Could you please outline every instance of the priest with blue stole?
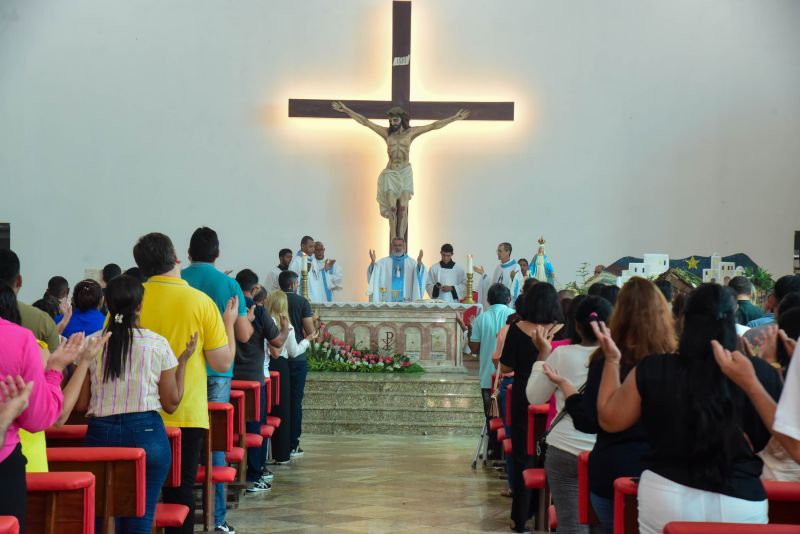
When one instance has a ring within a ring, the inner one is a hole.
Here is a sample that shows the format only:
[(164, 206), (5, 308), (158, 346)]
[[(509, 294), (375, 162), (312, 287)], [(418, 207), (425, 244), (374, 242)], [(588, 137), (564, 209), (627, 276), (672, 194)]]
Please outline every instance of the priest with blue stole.
[(376, 255), (374, 250), (370, 250), (371, 263), (367, 272), (369, 285), (368, 290), (369, 300), (373, 302), (390, 301), (414, 301), (424, 298), (427, 276), (427, 271), (422, 261), (423, 253), (421, 249), (416, 260), (409, 258), (406, 252), (406, 241), (400, 237), (394, 237), (391, 242), (391, 255), (376, 261)]
[(522, 291), (523, 279), (520, 267), (516, 259), (512, 257), (512, 244), (505, 242), (498, 244), (497, 252), (497, 256), (500, 263), (494, 270), (491, 276), (486, 273), (482, 267), (477, 267), (473, 270), (482, 276), (478, 286), (479, 290), (479, 301), (483, 306), (487, 310), (490, 305), (487, 300), (489, 287), (494, 284), (499, 283), (508, 287), (511, 295), (511, 306)]

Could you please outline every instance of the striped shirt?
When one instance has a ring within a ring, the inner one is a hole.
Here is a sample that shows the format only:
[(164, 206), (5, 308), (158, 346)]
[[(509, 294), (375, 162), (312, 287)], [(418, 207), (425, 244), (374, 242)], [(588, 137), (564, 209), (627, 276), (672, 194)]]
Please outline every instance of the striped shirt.
[(178, 362), (167, 340), (155, 332), (145, 329), (133, 329), (130, 351), (122, 373), (119, 378), (103, 382), (105, 351), (90, 361), (89, 370), (91, 381), (91, 398), (87, 412), (88, 416), (102, 417), (111, 415), (162, 410), (161, 406), (158, 387), (161, 373), (177, 366)]

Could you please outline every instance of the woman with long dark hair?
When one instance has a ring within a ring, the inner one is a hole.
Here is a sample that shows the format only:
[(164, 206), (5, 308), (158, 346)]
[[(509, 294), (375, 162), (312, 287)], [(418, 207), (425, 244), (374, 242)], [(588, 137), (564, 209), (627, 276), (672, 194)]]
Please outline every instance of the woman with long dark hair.
[(146, 506), (144, 517), (121, 518), (122, 532), (148, 534), (152, 529), (156, 501), (169, 469), (171, 454), (170, 447), (159, 411), (174, 413), (183, 397), (185, 365), (195, 348), (197, 333), (177, 360), (167, 340), (155, 332), (139, 327), (138, 321), (144, 292), (143, 284), (129, 276), (123, 275), (110, 280), (106, 289), (106, 300), (109, 312), (109, 320), (104, 333), (111, 336), (105, 349), (89, 359), (89, 380), (84, 385), (83, 405), (88, 403), (87, 414), (89, 421), (85, 442), (86, 446), (137, 447), (146, 451)]
[[(609, 433), (599, 427), (597, 417), (597, 399), (604, 362), (602, 350), (595, 350), (590, 359), (585, 391), (578, 394), (575, 383), (546, 366), (544, 370), (548, 377), (566, 396), (565, 407), (578, 431), (597, 435), (596, 442), (589, 457), (589, 486), (592, 505), (606, 534), (613, 532), (613, 482), (618, 477), (639, 477), (643, 470), (641, 459), (649, 450), (645, 429), (640, 422), (621, 432)], [(609, 325), (611, 335), (621, 352), (621, 379), (624, 380), (628, 373), (645, 357), (651, 354), (674, 353), (677, 343), (673, 318), (667, 302), (655, 284), (643, 278), (635, 277), (629, 280), (620, 291)]]
[(511, 529), (518, 532), (525, 532), (525, 522), (531, 517), (533, 493), (525, 487), (522, 473), (528, 466), (529, 458), (527, 454), (527, 418), (528, 402), (525, 391), (533, 364), (538, 359), (538, 350), (532, 339), (537, 335), (547, 337), (549, 341), (559, 328), (562, 321), (561, 309), (555, 288), (548, 283), (540, 282), (531, 287), (525, 294), (523, 310), (516, 309), (522, 320), (509, 326), (500, 360), (501, 373), (514, 373), (511, 404), (511, 433), (513, 456), (512, 489)]
[[(677, 354), (657, 354), (646, 357), (627, 375), (624, 384), (620, 385), (621, 352), (604, 324), (595, 327), (605, 358), (597, 405), (600, 426), (607, 432), (619, 432), (627, 429), (641, 419), (651, 450), (643, 459), (644, 469), (638, 491), (640, 531), (644, 534), (660, 532), (668, 521), (697, 521), (755, 523), (767, 523), (767, 499), (760, 477), (763, 462), (754, 453), (763, 449), (769, 439), (769, 433), (741, 389), (724, 376), (714, 359), (712, 340), (728, 350), (735, 350), (737, 341), (735, 325), (736, 298), (731, 289), (714, 284), (703, 284), (689, 296), (684, 309), (685, 320)], [(774, 369), (763, 360), (751, 359), (760, 383), (776, 398), (780, 395), (780, 380)]]

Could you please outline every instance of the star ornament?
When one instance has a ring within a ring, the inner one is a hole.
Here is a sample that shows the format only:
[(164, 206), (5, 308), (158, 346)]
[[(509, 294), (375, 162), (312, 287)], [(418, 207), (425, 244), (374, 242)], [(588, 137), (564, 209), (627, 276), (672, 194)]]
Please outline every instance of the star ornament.
[(696, 270), (698, 267), (699, 262), (693, 255), (692, 257), (686, 260), (685, 260), (688, 266), (688, 269), (692, 270)]

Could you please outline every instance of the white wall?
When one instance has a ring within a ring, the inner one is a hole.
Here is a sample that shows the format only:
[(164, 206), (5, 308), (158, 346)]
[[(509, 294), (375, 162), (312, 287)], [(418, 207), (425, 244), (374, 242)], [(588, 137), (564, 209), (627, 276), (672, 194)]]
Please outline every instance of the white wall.
[[(322, 239), (346, 271), (347, 299), (364, 298), (367, 248), (385, 249), (386, 226), (374, 203), (376, 177), (386, 161), (381, 141), (367, 130), (345, 120), (289, 119), (286, 115), (288, 97), (386, 99), (390, 93), (391, 2), (374, 0), (220, 1), (0, 0), (0, 220), (12, 222), (12, 246), (22, 257), (26, 300), (37, 299), (50, 275), (63, 274), (74, 284), (86, 269), (112, 261), (132, 266), (131, 248), (138, 236), (154, 229), (170, 234), (183, 257), (192, 231), (202, 224), (217, 229), (222, 241), (221, 268), (253, 267), (263, 277), (283, 245), (295, 249), (303, 233)], [(624, 255), (663, 251), (673, 257), (743, 251), (777, 275), (791, 270), (792, 232), (800, 228), (796, 205), (800, 187), (800, 2), (767, 0), (471, 1), (417, 2), (413, 6), (412, 99), (515, 100), (518, 119), (512, 123), (458, 123), (415, 142), (412, 152), (416, 188), (410, 230), (412, 255), (422, 246), (431, 261), (443, 241), (453, 242), (459, 259), (471, 251), (479, 264), (492, 265), (496, 243), (507, 240), (529, 257), (540, 233), (548, 238), (548, 252), (561, 282), (572, 280), (578, 262), (605, 263)]]

